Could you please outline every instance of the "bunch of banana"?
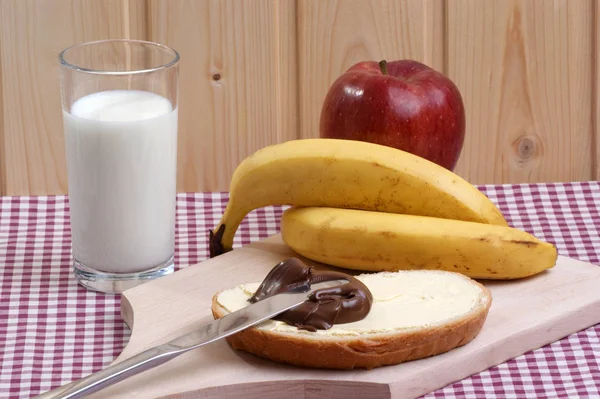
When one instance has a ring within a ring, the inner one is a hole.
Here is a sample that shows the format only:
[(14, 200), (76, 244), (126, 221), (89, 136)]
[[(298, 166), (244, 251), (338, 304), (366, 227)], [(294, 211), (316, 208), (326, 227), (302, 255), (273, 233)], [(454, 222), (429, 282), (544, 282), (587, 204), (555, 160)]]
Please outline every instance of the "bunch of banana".
[[(533, 269), (547, 268), (556, 254), (554, 247), (539, 241), (526, 233), (510, 228), (500, 211), (481, 191), (449, 170), (416, 155), (389, 147), (365, 142), (321, 138), (294, 140), (262, 148), (244, 160), (236, 169), (231, 181), (229, 202), (219, 223), (210, 234), (210, 257), (232, 250), (234, 235), (245, 216), (255, 209), (270, 205), (291, 205), (282, 218), (281, 230), (284, 241), (301, 255), (336, 266), (365, 270), (391, 270), (420, 267), (449, 269), (488, 278), (513, 278), (531, 274)], [(527, 246), (529, 251), (519, 249)]]

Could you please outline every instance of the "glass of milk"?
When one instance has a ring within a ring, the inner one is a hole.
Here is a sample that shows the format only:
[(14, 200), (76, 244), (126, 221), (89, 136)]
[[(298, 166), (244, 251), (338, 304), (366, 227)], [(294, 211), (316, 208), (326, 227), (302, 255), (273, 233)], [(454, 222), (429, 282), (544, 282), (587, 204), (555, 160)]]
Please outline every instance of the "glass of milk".
[(144, 282), (174, 272), (174, 252), (178, 116), (178, 76), (179, 54), (173, 49), (156, 43), (131, 40), (106, 40), (75, 45), (60, 52), (61, 91), (67, 167), (74, 276), (77, 281), (88, 289), (110, 293), (118, 293)]

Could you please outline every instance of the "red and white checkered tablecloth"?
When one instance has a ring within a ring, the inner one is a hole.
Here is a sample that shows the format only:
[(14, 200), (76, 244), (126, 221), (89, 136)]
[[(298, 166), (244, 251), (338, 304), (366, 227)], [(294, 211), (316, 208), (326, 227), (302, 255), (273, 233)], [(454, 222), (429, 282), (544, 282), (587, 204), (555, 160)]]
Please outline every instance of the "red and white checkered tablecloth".
[[(120, 317), (118, 296), (87, 291), (75, 283), (70, 266), (70, 235), (67, 198), (63, 196), (46, 197), (0, 197), (0, 398), (28, 398), (106, 367), (122, 350), (129, 337), (129, 330)], [(600, 324), (424, 396), (428, 398), (526, 398), (581, 398), (600, 397)], [(600, 182), (485, 186), (480, 187), (501, 209), (511, 224), (557, 245), (559, 253), (600, 265)], [(226, 193), (182, 194), (178, 197), (176, 252), (176, 268), (180, 269), (208, 258), (207, 231), (218, 222), (228, 198)], [(241, 227), (235, 242), (236, 247), (278, 233), (282, 207), (267, 207), (251, 213)]]

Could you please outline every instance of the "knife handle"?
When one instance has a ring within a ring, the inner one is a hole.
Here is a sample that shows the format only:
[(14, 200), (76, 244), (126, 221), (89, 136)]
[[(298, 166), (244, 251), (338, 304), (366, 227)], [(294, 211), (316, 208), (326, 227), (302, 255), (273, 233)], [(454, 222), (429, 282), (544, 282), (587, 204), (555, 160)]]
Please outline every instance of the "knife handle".
[(125, 360), (93, 374), (35, 397), (37, 399), (72, 399), (81, 398), (127, 378), (167, 362), (183, 352), (168, 345), (162, 345), (147, 350)]

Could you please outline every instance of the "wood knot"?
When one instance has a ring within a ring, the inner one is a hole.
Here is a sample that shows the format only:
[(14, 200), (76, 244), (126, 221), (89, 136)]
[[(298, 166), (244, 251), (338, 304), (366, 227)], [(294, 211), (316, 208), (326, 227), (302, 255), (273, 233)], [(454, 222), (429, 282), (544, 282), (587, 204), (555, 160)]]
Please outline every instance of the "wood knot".
[(540, 150), (540, 145), (539, 141), (536, 136), (528, 135), (523, 135), (513, 142), (512, 147), (515, 152), (517, 157), (517, 161), (522, 164), (530, 162), (534, 160), (539, 156)]
[(215, 81), (219, 81), (221, 79), (221, 75), (218, 73), (216, 73), (212, 75), (212, 79)]

